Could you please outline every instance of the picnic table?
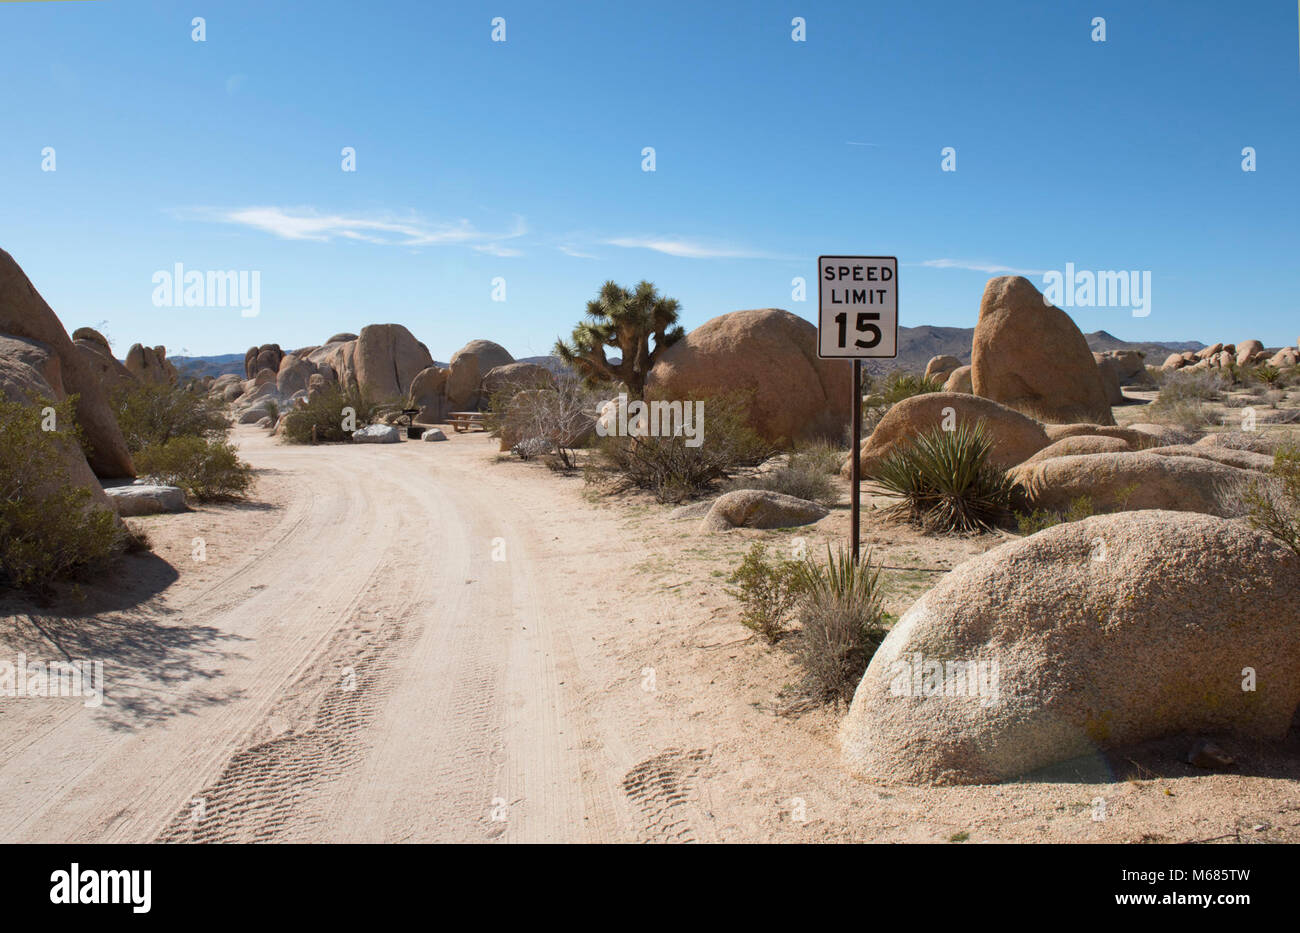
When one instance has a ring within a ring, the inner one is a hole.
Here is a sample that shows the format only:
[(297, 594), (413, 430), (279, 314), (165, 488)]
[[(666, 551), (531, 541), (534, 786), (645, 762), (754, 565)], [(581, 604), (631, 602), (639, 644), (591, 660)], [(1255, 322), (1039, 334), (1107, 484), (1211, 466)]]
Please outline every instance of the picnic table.
[(486, 431), (487, 427), (485, 423), (483, 413), (477, 411), (463, 412), (449, 412), (447, 416), (448, 422), (457, 433), (462, 433), (476, 427), (480, 430)]

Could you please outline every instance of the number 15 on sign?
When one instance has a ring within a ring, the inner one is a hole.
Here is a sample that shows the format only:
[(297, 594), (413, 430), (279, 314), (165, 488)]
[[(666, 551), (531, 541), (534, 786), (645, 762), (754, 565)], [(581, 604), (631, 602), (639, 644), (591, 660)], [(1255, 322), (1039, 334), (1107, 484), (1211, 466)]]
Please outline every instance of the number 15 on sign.
[(898, 302), (897, 285), (897, 259), (893, 257), (843, 256), (821, 256), (818, 261), (819, 297), (819, 356), (823, 358), (895, 358), (897, 354)]

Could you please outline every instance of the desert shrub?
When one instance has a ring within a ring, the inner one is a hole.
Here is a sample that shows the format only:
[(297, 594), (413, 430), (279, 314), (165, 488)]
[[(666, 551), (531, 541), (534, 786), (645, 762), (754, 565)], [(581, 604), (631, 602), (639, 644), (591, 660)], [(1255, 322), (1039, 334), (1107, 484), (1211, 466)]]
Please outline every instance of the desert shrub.
[(221, 402), (205, 395), (194, 382), (186, 386), (135, 382), (118, 387), (110, 396), (112, 407), (129, 449), (133, 453), (150, 446), (164, 444), (174, 438), (187, 436), (210, 438), (227, 436), (230, 426)]
[(1267, 486), (1256, 482), (1252, 483), (1245, 497), (1249, 509), (1248, 518), (1253, 526), (1263, 530), (1300, 555), (1300, 445), (1292, 443), (1279, 448), (1275, 453), (1272, 474), (1277, 481), (1276, 486)]
[(1175, 426), (1190, 431), (1199, 431), (1218, 422), (1218, 418), (1213, 410), (1206, 402), (1195, 399), (1180, 399), (1162, 404), (1158, 398), (1147, 407), (1145, 415), (1151, 422)]
[(946, 532), (983, 532), (1005, 522), (1021, 498), (1021, 490), (1003, 471), (988, 461), (992, 444), (981, 422), (973, 425), (963, 422), (951, 431), (936, 427), (890, 453), (870, 473), (868, 478), (902, 501), (888, 509), (888, 513), (919, 525), (927, 531)]
[(768, 490), (832, 506), (839, 502), (839, 489), (828, 474), (803, 467), (795, 468), (787, 466), (766, 473), (734, 478), (724, 485), (724, 491), (745, 489)]
[(943, 383), (937, 380), (928, 379), (924, 376), (902, 371), (893, 371), (880, 384), (871, 386), (874, 391), (868, 396), (868, 403), (888, 407), (913, 396), (941, 391)]
[(813, 443), (797, 446), (790, 455), (788, 465), (791, 469), (833, 476), (838, 474), (847, 452), (841, 447), (824, 442), (813, 442)]
[(358, 387), (330, 384), (317, 390), (285, 416), (283, 424), (283, 435), (288, 442), (299, 444), (348, 441), (353, 430), (358, 430), (374, 423), (382, 407), (363, 396)]
[(200, 501), (206, 501), (236, 498), (246, 493), (252, 482), (252, 468), (238, 459), (236, 449), (224, 439), (184, 436), (140, 450), (134, 457), (138, 472), (156, 477), (163, 484), (181, 487), (190, 496)]
[(92, 506), (92, 492), (87, 488), (70, 485), (61, 445), (78, 443), (72, 398), (54, 406), (56, 423), (64, 427), (59, 431), (42, 431), (41, 409), (46, 403), (28, 405), (0, 397), (0, 489), (0, 583), (23, 589), (44, 589), (58, 579), (74, 577), (103, 567), (123, 550), (127, 536), (112, 510)]
[(748, 424), (749, 397), (734, 393), (706, 399), (703, 435), (699, 446), (687, 446), (685, 436), (653, 437), (606, 436), (600, 439), (597, 448), (600, 464), (599, 472), (588, 475), (593, 480), (601, 473), (617, 476), (617, 488), (636, 487), (652, 491), (660, 502), (678, 502), (701, 495), (739, 468), (759, 465), (775, 454), (772, 445), (762, 439)]
[(1207, 369), (1195, 371), (1180, 370), (1169, 373), (1161, 386), (1158, 398), (1151, 403), (1152, 407), (1186, 401), (1199, 401), (1206, 402), (1218, 400), (1228, 384), (1221, 373)]
[(862, 400), (862, 418), (864, 435), (870, 433), (892, 406), (905, 399), (916, 395), (942, 391), (942, 383), (914, 374), (901, 371), (893, 371), (881, 381), (874, 381), (863, 390), (867, 393)]
[(1079, 521), (1097, 514), (1092, 498), (1083, 494), (1070, 501), (1065, 511), (1042, 509), (1034, 509), (1030, 512), (1015, 512), (1019, 533), (1025, 537), (1058, 524)]
[(1227, 381), (1222, 374), (1210, 370), (1188, 371), (1181, 370), (1167, 374), (1157, 397), (1147, 408), (1146, 415), (1156, 423), (1168, 424), (1191, 430), (1199, 430), (1216, 423), (1218, 418), (1208, 403), (1220, 400), (1223, 392), (1227, 387)]
[(519, 391), (503, 403), (501, 409), (489, 419), (492, 432), (508, 440), (512, 452), (524, 459), (539, 457), (552, 469), (568, 471), (576, 467), (576, 451), (587, 445), (591, 439), (594, 413), (598, 398), (595, 392), (576, 379), (560, 379), (554, 387)]
[(873, 655), (886, 634), (879, 579), (880, 568), (873, 563), (870, 551), (861, 562), (854, 562), (851, 553), (842, 548), (833, 555), (828, 544), (826, 564), (822, 564), (809, 557), (799, 565), (798, 617), (802, 626), (798, 659), (814, 689), (825, 698), (837, 702), (849, 702)]
[(784, 559), (769, 560), (766, 544), (755, 542), (727, 581), (736, 588), (728, 592), (742, 604), (741, 623), (761, 635), (771, 643), (775, 643), (786, 633), (788, 620), (798, 598), (803, 577), (799, 561)]

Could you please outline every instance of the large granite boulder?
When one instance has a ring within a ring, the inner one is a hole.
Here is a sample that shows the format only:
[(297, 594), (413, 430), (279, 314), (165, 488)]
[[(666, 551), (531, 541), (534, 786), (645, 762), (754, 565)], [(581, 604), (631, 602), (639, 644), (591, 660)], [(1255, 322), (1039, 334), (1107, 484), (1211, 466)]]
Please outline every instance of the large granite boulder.
[(852, 366), (844, 360), (824, 360), (817, 357), (816, 328), (800, 317), (778, 308), (736, 311), (713, 318), (685, 335), (660, 355), (648, 376), (645, 397), (665, 400), (698, 401), (721, 395), (747, 396), (752, 400), (749, 415), (750, 426), (768, 441), (840, 440), (852, 416)]
[(1114, 423), (1101, 374), (1082, 333), (1067, 313), (1048, 303), (1035, 286), (1022, 276), (1005, 276), (992, 279), (986, 284), (972, 345), (972, 381), (975, 394), (1007, 405), (1042, 421), (1058, 423), (1088, 422), (1109, 425)]
[(76, 407), (77, 419), (85, 441), (86, 459), (96, 474), (103, 477), (134, 477), (134, 467), (125, 442), (98, 376), (86, 363), (57, 317), (10, 255), (0, 249), (0, 334), (36, 341), (45, 345), (58, 358), (62, 388), (69, 395), (77, 395)]
[(504, 347), (489, 340), (472, 340), (451, 357), (445, 390), (448, 410), (459, 411), (477, 409), (486, 399), (482, 392), (482, 380), (494, 368), (514, 363), (514, 359)]
[(1284, 740), (1300, 700), (1300, 557), (1247, 524), (1187, 512), (1146, 511), (1107, 515), (1055, 526), (1023, 539), (1004, 544), (957, 567), (914, 604), (892, 629), (870, 662), (839, 732), (844, 758), (852, 772), (877, 782), (965, 784), (1009, 781), (1054, 765), (1073, 770), (1057, 779), (1111, 780), (1102, 759), (1108, 752), (1144, 741), (1181, 735), (1228, 734), (1251, 740)]

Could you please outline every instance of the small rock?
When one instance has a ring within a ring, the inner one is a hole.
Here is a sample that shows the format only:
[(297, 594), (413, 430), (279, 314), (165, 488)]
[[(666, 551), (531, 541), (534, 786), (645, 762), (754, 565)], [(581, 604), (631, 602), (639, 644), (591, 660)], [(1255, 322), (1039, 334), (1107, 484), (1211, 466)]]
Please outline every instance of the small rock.
[(120, 516), (129, 517), (166, 513), (182, 512), (187, 510), (186, 496), (184, 490), (175, 486), (140, 484), (110, 486), (104, 490), (114, 504)]
[(1212, 770), (1222, 770), (1232, 767), (1235, 763), (1234, 759), (1216, 745), (1202, 738), (1194, 744), (1187, 757), (1187, 761), (1195, 767)]
[(422, 433), (421, 440), (427, 442), (444, 441), (448, 440), (445, 434), (441, 429), (435, 428), (431, 428)]
[(401, 439), (401, 432), (395, 427), (379, 424), (373, 424), (352, 433), (352, 440), (356, 443), (399, 443)]
[(735, 527), (766, 528), (786, 528), (813, 523), (826, 516), (829, 510), (817, 503), (773, 491), (744, 489), (726, 493), (716, 500), (701, 522), (700, 530), (705, 532), (729, 529)]

